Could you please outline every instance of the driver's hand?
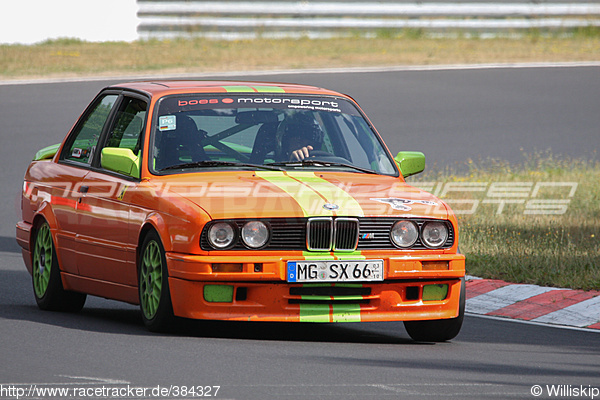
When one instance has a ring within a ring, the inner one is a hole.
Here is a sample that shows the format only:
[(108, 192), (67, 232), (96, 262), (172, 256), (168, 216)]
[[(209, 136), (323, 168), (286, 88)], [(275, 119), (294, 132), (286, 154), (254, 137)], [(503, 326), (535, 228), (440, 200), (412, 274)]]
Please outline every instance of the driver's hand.
[(301, 161), (310, 156), (309, 151), (314, 149), (313, 148), (312, 146), (308, 145), (309, 146), (302, 147), (301, 149), (295, 150), (291, 153), (290, 160), (299, 161)]

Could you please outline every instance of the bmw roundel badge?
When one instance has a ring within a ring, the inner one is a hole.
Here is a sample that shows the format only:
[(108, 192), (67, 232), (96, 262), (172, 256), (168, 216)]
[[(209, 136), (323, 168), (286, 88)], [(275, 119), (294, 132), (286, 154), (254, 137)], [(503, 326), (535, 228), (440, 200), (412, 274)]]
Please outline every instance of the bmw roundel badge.
[(339, 206), (336, 204), (331, 203), (327, 203), (323, 205), (323, 208), (330, 211), (334, 211), (339, 210)]

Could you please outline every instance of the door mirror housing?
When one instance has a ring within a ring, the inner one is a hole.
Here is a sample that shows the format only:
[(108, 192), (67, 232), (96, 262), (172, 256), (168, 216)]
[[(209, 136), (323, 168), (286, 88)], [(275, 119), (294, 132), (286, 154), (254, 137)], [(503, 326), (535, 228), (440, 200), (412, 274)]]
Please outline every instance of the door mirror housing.
[(101, 156), (101, 164), (102, 168), (127, 175), (132, 177), (139, 178), (140, 176), (140, 160), (139, 155), (135, 155), (131, 149), (127, 148), (106, 147), (102, 149)]
[(45, 147), (37, 152), (34, 157), (33, 161), (49, 160), (53, 159), (55, 155), (58, 151), (61, 145), (60, 143), (56, 144)]
[(394, 159), (400, 170), (404, 178), (413, 175), (420, 173), (425, 169), (425, 155), (421, 152), (407, 151), (403, 151), (398, 153)]

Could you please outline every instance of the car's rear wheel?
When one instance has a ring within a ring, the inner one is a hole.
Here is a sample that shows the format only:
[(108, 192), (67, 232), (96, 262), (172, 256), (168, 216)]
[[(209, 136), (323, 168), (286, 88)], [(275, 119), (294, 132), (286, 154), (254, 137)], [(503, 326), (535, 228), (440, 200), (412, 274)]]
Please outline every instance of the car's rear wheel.
[(459, 333), (461, 329), (464, 317), (466, 298), (466, 290), (465, 279), (461, 278), (461, 285), (459, 307), (459, 313), (457, 317), (449, 319), (432, 320), (424, 321), (405, 321), (404, 324), (406, 330), (411, 338), (416, 341), (431, 342), (442, 342), (450, 340), (456, 337)]
[(155, 332), (162, 332), (170, 330), (174, 323), (174, 318), (168, 282), (168, 275), (164, 248), (158, 234), (154, 231), (150, 231), (146, 236), (142, 245), (139, 262), (139, 293), (142, 316), (144, 323), (149, 330)]
[(61, 279), (58, 261), (49, 225), (45, 220), (37, 228), (35, 232), (32, 265), (32, 280), (35, 299), (39, 308), (43, 310), (76, 312), (80, 311), (84, 306), (86, 299), (86, 294), (78, 293), (64, 290)]

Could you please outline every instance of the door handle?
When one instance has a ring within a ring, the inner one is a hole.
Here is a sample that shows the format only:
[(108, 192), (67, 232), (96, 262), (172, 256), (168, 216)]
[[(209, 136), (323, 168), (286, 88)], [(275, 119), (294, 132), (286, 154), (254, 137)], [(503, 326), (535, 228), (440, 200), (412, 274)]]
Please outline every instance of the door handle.
[[(80, 186), (78, 192), (84, 195), (89, 191), (89, 186)], [(78, 201), (78, 203), (81, 203), (82, 201), (82, 197), (84, 196), (79, 196)]]

